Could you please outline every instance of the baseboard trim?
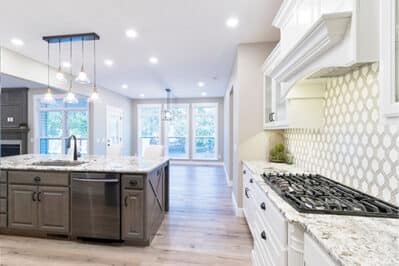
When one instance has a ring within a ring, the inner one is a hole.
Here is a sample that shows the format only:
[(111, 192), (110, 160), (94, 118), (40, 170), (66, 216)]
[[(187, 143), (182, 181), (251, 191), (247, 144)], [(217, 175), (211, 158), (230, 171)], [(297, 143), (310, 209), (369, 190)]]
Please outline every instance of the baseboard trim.
[(224, 165), (223, 162), (219, 162), (201, 161), (181, 160), (172, 160), (169, 162), (173, 165), (191, 165), (208, 166), (222, 166)]
[(232, 192), (232, 200), (233, 206), (235, 213), (236, 216), (239, 217), (244, 217), (243, 209), (242, 208), (238, 208), (238, 207), (235, 197), (234, 192)]
[(232, 187), (232, 181), (230, 179), (229, 175), (225, 166), (225, 164), (223, 164), (223, 166), (225, 174), (226, 181), (228, 186), (231, 187)]

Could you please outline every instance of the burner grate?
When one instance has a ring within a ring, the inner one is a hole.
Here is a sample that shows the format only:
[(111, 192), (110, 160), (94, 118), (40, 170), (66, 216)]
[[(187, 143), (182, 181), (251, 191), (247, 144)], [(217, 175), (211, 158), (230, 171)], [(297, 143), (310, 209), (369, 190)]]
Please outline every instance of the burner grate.
[(334, 181), (320, 175), (312, 174), (273, 173), (261, 175), (265, 182), (285, 200), (297, 210), (300, 212), (311, 213), (364, 216), (375, 217), (399, 218), (399, 208), (393, 205)]

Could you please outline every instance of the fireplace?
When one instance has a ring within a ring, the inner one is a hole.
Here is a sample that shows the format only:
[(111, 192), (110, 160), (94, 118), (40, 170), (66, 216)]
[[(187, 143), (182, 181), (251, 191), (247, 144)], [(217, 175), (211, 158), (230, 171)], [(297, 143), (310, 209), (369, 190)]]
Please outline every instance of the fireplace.
[(1, 140), (0, 144), (1, 146), (1, 157), (11, 156), (18, 155), (22, 154), (22, 140)]

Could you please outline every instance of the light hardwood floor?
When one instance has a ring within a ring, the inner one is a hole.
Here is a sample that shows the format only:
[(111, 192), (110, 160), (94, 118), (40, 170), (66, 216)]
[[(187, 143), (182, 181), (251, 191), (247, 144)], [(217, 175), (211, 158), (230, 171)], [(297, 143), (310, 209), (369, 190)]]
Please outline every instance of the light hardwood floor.
[(150, 247), (108, 246), (110, 245), (64, 241), (0, 235), (0, 265), (8, 266), (15, 265), (19, 266), (34, 265), (69, 265), (108, 265), (157, 266), (214, 265), (243, 266), (251, 265), (250, 254), (252, 240), (244, 219), (235, 217), (231, 201), (231, 189), (227, 187), (222, 167), (180, 166), (171, 166), (170, 201), (170, 211)]

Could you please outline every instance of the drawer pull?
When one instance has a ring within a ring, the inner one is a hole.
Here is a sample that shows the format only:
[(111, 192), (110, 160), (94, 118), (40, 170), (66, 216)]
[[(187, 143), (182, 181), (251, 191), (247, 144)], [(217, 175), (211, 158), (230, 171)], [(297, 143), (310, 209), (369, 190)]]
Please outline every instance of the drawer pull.
[(262, 239), (267, 240), (266, 234), (265, 231), (262, 231), (261, 236)]
[(137, 186), (138, 184), (137, 180), (132, 180), (128, 183), (133, 186)]
[(266, 206), (264, 202), (262, 202), (260, 206), (260, 207), (262, 210), (266, 210)]
[(40, 182), (41, 181), (41, 177), (40, 176), (36, 176), (35, 178), (34, 176), (34, 181), (36, 182)]
[(42, 200), (41, 196), (42, 192), (38, 192), (37, 195), (37, 201), (40, 202)]
[(253, 178), (250, 178), (249, 182), (250, 180), (250, 184), (251, 183), (255, 182), (253, 180)]
[(35, 197), (37, 192), (32, 192), (32, 201), (35, 202), (36, 201), (36, 197)]
[(245, 196), (249, 199), (250, 198), (248, 194), (249, 189), (247, 188), (245, 188)]

